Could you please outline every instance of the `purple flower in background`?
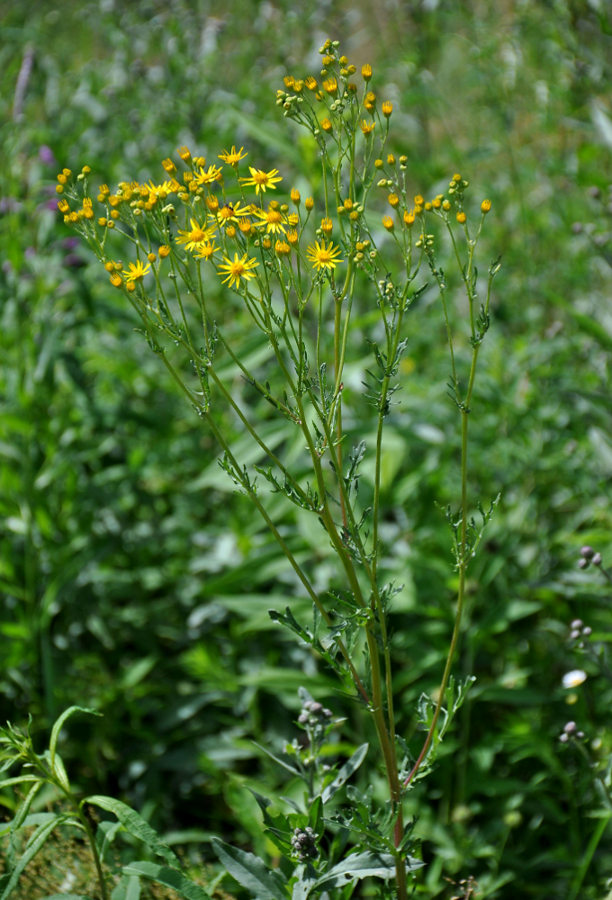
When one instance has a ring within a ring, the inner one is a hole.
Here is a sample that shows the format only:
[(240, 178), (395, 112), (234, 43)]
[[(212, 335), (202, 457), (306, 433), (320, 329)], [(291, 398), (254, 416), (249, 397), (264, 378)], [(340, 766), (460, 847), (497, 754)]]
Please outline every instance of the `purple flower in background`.
[(39, 149), (39, 160), (44, 164), (49, 166), (53, 165), (57, 167), (57, 162), (54, 155), (52, 149), (47, 145), (42, 145)]

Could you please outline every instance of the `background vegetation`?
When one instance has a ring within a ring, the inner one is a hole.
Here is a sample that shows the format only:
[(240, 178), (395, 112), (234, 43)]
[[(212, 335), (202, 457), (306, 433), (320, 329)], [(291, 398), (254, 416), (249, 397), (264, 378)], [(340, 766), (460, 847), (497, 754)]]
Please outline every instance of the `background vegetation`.
[[(426, 789), (412, 793), (425, 863), (423, 897), (450, 897), (448, 879), (476, 876), (483, 898), (569, 897), (602, 810), (589, 762), (557, 739), (568, 718), (582, 727), (592, 762), (611, 754), (610, 684), (568, 640), (569, 622), (578, 616), (593, 629), (592, 643), (610, 642), (609, 589), (575, 565), (585, 542), (612, 559), (610, 357), (612, 346), (611, 268), (612, 22), (606, 3), (566, 0), (378, 3), (350, 2), (173, 2), (40, 3), (35, 13), (17, 1), (2, 4), (0, 55), (2, 168), (0, 174), (0, 456), (0, 721), (24, 722), (30, 713), (39, 732), (72, 703), (95, 707), (104, 717), (71, 722), (63, 756), (82, 789), (123, 797), (197, 858), (210, 859), (205, 836), (215, 833), (244, 846), (257, 831), (257, 810), (247, 787), (283, 785), (282, 773), (264, 760), (254, 741), (276, 750), (294, 736), (299, 684), (347, 719), (343, 740), (354, 745), (364, 740), (349, 702), (342, 709), (329, 674), (269, 618), (266, 610), (303, 602), (273, 542), (216, 463), (216, 448), (136, 332), (134, 319), (54, 211), (56, 171), (89, 163), (101, 182), (162, 177), (160, 161), (184, 143), (211, 158), (234, 143), (308, 193), (318, 189), (314, 149), (281, 115), (273, 96), (284, 75), (317, 71), (323, 38), (338, 38), (353, 63), (372, 62), (379, 92), (394, 102), (395, 151), (408, 155), (414, 192), (433, 193), (457, 170), (469, 179), (476, 195), (494, 201), (485, 236), (492, 257), (504, 254), (475, 411), (473, 481), (483, 497), (503, 496), (471, 575), (473, 586), (458, 670), (478, 677)], [(420, 693), (436, 686), (451, 625), (454, 582), (444, 507), (456, 484), (456, 446), (445, 388), (448, 364), (439, 317), (418, 309), (411, 324), (407, 382), (394, 412), (385, 475), (386, 526), (397, 550), (388, 567), (402, 584), (393, 619), (403, 733), (412, 737), (412, 714)], [(612, 873), (612, 829), (603, 833), (579, 896), (599, 900)], [(285, 519), (321, 585), (331, 577), (328, 555), (319, 535)], [(58, 891), (66, 873), (34, 872), (24, 898)], [(594, 676), (574, 692), (562, 689), (561, 676), (579, 666)], [(11, 798), (0, 799), (9, 817)]]

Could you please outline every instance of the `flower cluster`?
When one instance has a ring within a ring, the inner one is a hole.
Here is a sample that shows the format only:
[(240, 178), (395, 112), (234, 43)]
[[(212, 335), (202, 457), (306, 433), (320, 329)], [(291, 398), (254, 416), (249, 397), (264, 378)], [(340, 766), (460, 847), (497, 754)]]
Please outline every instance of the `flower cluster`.
[(291, 846), (294, 853), (298, 859), (303, 860), (315, 858), (318, 854), (316, 843), (318, 836), (310, 826), (303, 829), (299, 828), (295, 829), (291, 839)]
[[(112, 285), (143, 297), (145, 276), (155, 279), (155, 293), (160, 294), (162, 276), (187, 279), (189, 290), (210, 276), (199, 269), (204, 265), (229, 287), (260, 300), (270, 289), (270, 271), (291, 285), (301, 304), (309, 297), (313, 285), (329, 280), (333, 287), (337, 267), (346, 264), (348, 285), (354, 268), (364, 269), (372, 279), (380, 267), (379, 246), (390, 234), (409, 264), (413, 249), (431, 257), (434, 239), (425, 226), (425, 215), (435, 212), (449, 227), (451, 218), (464, 228), (467, 240), (479, 236), (470, 232), (463, 200), (468, 181), (455, 173), (446, 192), (428, 200), (410, 190), (407, 157), (385, 152), (393, 106), (391, 100), (378, 98), (372, 87), (372, 65), (362, 65), (361, 74), (339, 51), (337, 42), (328, 41), (321, 47), (322, 65), (319, 73), (301, 77), (287, 75), (276, 97), (286, 116), (305, 126), (319, 145), (330, 183), (318, 216), (312, 196), (303, 200), (296, 187), (285, 193), (280, 169), (251, 165), (244, 147), (224, 149), (211, 161), (184, 146), (160, 163), (164, 176), (143, 182), (122, 180), (112, 191), (106, 183), (92, 188), (90, 166), (84, 166), (76, 176), (66, 167), (57, 176), (58, 207), (65, 221), (82, 235), (106, 268)], [(389, 210), (374, 224), (365, 215), (371, 188), (380, 188), (379, 206), (387, 203)], [(109, 240), (110, 232), (119, 233), (133, 245), (134, 257), (125, 263), (116, 260), (116, 240)], [(349, 147), (356, 163), (348, 181), (341, 175)], [(482, 201), (479, 231), (491, 201)], [(412, 239), (415, 222), (420, 226)]]
[[(302, 204), (299, 191), (291, 191), (291, 205), (272, 199), (265, 203), (266, 192), (274, 191), (283, 179), (276, 168), (269, 170), (248, 166), (248, 175), (240, 175), (239, 163), (248, 155), (244, 149), (233, 147), (218, 154), (225, 167), (207, 163), (204, 157), (193, 155), (187, 147), (179, 148), (181, 171), (169, 157), (161, 163), (168, 178), (158, 182), (121, 182), (113, 192), (104, 183), (91, 195), (89, 184), (91, 171), (86, 165), (75, 179), (68, 168), (58, 175), (59, 210), (66, 224), (73, 226), (92, 247), (107, 269), (112, 284), (132, 292), (153, 267), (157, 279), (167, 258), (168, 273), (174, 272), (191, 259), (197, 264), (212, 262), (223, 283), (238, 289), (256, 276), (258, 267), (274, 258), (287, 260), (293, 252), (318, 272), (332, 274), (336, 266), (343, 261), (340, 248), (333, 243), (323, 225), (318, 233), (325, 234), (322, 240), (304, 241), (304, 232), (315, 203), (309, 198)], [(137, 258), (125, 267), (108, 252), (108, 232), (115, 230), (134, 243)], [(307, 245), (302, 254), (301, 241)]]

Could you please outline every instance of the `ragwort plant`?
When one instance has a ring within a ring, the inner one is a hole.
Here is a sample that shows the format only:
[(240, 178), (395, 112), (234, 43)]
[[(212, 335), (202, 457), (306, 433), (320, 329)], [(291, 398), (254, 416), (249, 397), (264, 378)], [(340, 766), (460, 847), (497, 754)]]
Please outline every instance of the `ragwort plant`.
[[(415, 861), (408, 855), (413, 842), (401, 808), (405, 793), (429, 770), (439, 742), (466, 688), (454, 684), (451, 672), (461, 626), (467, 571), (491, 512), (468, 498), (468, 434), (480, 348), (489, 326), (492, 282), (500, 263), (491, 264), (482, 299), (477, 292), (476, 248), (491, 201), (483, 200), (475, 217), (467, 202), (468, 181), (454, 173), (445, 191), (429, 198), (411, 192), (407, 160), (387, 150), (393, 106), (372, 90), (372, 68), (364, 64), (360, 76), (332, 41), (321, 48), (322, 68), (318, 76), (286, 77), (276, 101), (285, 116), (307, 130), (315, 143), (321, 165), (319, 198), (303, 197), (295, 187), (284, 196), (280, 169), (252, 166), (243, 147), (224, 149), (213, 163), (181, 146), (177, 160), (163, 160), (164, 180), (122, 181), (116, 189), (93, 185), (88, 165), (76, 177), (66, 168), (58, 176), (59, 209), (105, 267), (111, 283), (132, 307), (144, 337), (222, 449), (221, 466), (258, 511), (278, 543), (314, 610), (312, 623), (297, 622), (290, 607), (269, 613), (315, 650), (371, 717), (388, 788), (386, 808), (369, 809), (370, 823), (361, 832), (352, 816), (352, 845), (323, 844), (322, 829), (336, 830), (324, 808), (332, 791), (307, 786), (300, 824), (271, 818), (262, 799), (267, 829), (287, 861), (268, 885), (274, 896), (298, 896), (344, 884), (338, 896), (350, 896), (354, 882), (368, 874), (395, 878), (393, 895), (405, 899)], [(457, 596), (454, 626), (436, 700), (424, 697), (417, 712), (425, 735), (419, 748), (410, 749), (397, 732), (388, 616), (396, 586), (385, 581), (382, 561), (386, 549), (381, 526), (381, 492), (384, 433), (401, 377), (408, 319), (419, 298), (437, 293), (450, 355), (449, 392), (456, 410), (460, 449), (457, 509), (447, 509), (457, 572)], [(281, 494), (303, 514), (316, 516), (339, 563), (339, 579), (334, 589), (320, 591), (270, 506), (274, 494)], [(372, 350), (371, 366), (361, 374), (377, 420), (373, 447), (357, 438), (360, 392), (345, 388), (348, 367), (365, 336)], [(218, 406), (230, 411), (266, 459), (265, 465), (249, 465), (237, 457), (216, 413)], [(283, 424), (282, 441), (272, 441), (240, 396), (245, 386), (266, 400), (272, 420)], [(224, 844), (219, 856), (237, 878), (253, 890), (253, 876), (243, 873), (260, 861), (241, 852), (239, 861)], [(358, 490), (360, 466), (367, 454), (374, 458), (373, 488), (366, 502)], [(244, 354), (240, 332), (246, 312), (258, 341)], [(223, 308), (216, 305), (219, 283), (227, 288)], [(464, 300), (450, 303), (460, 287)], [(367, 807), (353, 792), (353, 805)], [(440, 264), (446, 252), (450, 274)], [(127, 263), (118, 259), (130, 247)]]

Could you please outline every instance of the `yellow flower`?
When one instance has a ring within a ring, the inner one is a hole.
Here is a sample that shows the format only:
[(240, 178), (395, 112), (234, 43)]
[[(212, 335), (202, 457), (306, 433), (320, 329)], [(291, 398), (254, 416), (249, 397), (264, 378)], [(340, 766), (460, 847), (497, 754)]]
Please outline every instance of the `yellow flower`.
[(278, 208), (278, 204), (271, 203), (267, 211), (262, 209), (255, 209), (254, 214), (261, 220), (256, 223), (256, 227), (266, 227), (266, 233), (272, 233), (276, 234), (285, 232), (285, 226), (287, 222), (286, 216), (284, 216)]
[(482, 201), (481, 206), (481, 211), (483, 214), (487, 214), (490, 210), (492, 204), (490, 199), (486, 199)]
[(338, 262), (343, 262), (338, 257), (341, 251), (331, 241), (328, 246), (323, 240), (320, 244), (317, 240), (314, 246), (309, 246), (307, 250), (307, 257), (312, 264), (313, 268), (318, 270), (325, 269), (333, 270)]
[(467, 217), (464, 211), (459, 211), (456, 216), (457, 222), (460, 224), (465, 224)]
[(250, 177), (244, 177), (240, 179), (245, 187), (255, 187), (257, 195), (261, 191), (265, 192), (266, 188), (275, 189), (277, 183), (283, 179), (279, 174), (278, 169), (273, 169), (267, 172), (249, 166)]
[(241, 259), (235, 252), (233, 261), (224, 256), (224, 263), (219, 266), (218, 273), (227, 275), (221, 283), (228, 283), (230, 287), (234, 286), (239, 287), (241, 279), (247, 280), (256, 276), (252, 270), (260, 264), (254, 258), (248, 259), (248, 254), (245, 253)]
[(128, 263), (128, 270), (123, 270), (122, 274), (124, 275), (128, 285), (142, 279), (144, 276), (150, 269), (150, 263), (147, 263), (145, 267), (139, 259), (136, 263)]
[(208, 240), (214, 235), (215, 228), (206, 228), (198, 223), (195, 219), (190, 219), (191, 228), (183, 230), (179, 229), (179, 233), (176, 239), (177, 243), (185, 245), (185, 249), (190, 250), (194, 250), (198, 249), (198, 245)]
[[(157, 185), (150, 181), (148, 185), (142, 185), (148, 189), (148, 197), (159, 197), (161, 200), (166, 199), (168, 195), (176, 191), (179, 186), (176, 180), (167, 180)], [(126, 199), (122, 193), (121, 198)]]
[(290, 254), (290, 245), (285, 241), (281, 240), (277, 240), (275, 244), (275, 251), (277, 255), (282, 256)]
[(246, 157), (247, 153), (242, 146), (237, 152), (235, 145), (233, 145), (230, 151), (225, 150), (217, 156), (225, 163), (233, 166), (237, 165), (240, 160)]
[(384, 116), (388, 118), (392, 114), (393, 108), (393, 104), (389, 101), (384, 101), (381, 108)]
[(367, 63), (362, 66), (361, 74), (365, 81), (369, 81), (372, 76), (372, 66)]
[(385, 228), (391, 232), (394, 228), (394, 224), (393, 219), (389, 216), (386, 215), (382, 217), (382, 223)]
[(322, 84), (324, 90), (328, 93), (332, 95), (337, 93), (338, 86), (336, 78), (332, 77), (324, 80)]
[(195, 255), (197, 259), (210, 260), (214, 254), (216, 252), (220, 250), (220, 248), (214, 245), (214, 240), (204, 242), (198, 245), (197, 251)]
[(213, 164), (211, 164), (206, 171), (203, 167), (200, 167), (198, 173), (194, 175), (193, 182), (199, 186), (212, 183), (221, 179), (222, 175), (221, 169)]
[(372, 133), (375, 127), (376, 122), (367, 122), (365, 119), (360, 122), (360, 127), (364, 135), (367, 136)]
[(251, 214), (251, 206), (240, 206), (238, 203), (235, 207), (231, 204), (227, 203), (224, 206), (220, 207), (214, 216), (217, 223), (222, 227), (223, 227), (232, 222), (235, 223), (239, 223), (239, 217)]

